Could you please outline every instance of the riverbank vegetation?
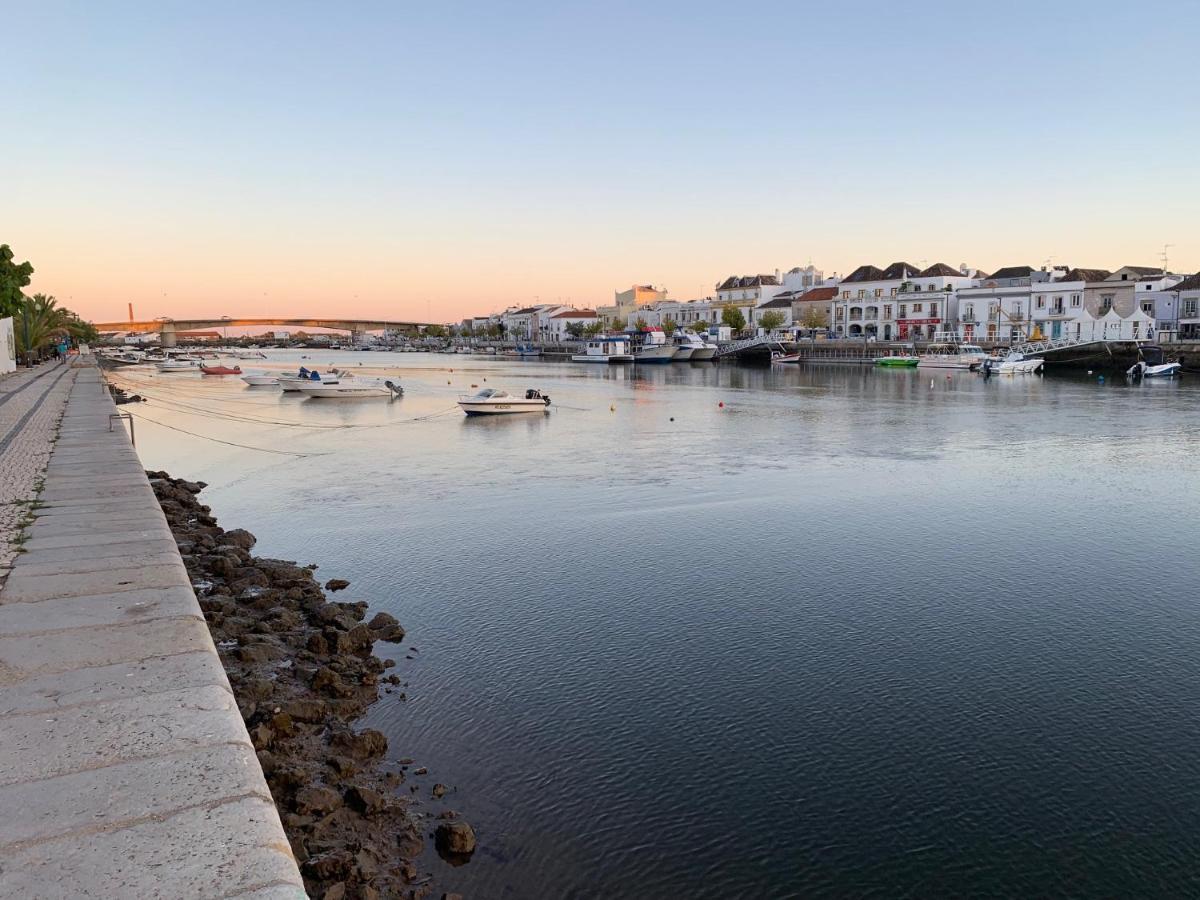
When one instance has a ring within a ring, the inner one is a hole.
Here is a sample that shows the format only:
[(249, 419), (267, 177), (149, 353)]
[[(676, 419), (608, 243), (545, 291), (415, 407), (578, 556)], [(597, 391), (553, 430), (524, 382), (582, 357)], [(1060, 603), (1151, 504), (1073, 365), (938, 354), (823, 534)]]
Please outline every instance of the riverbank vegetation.
[(54, 297), (39, 293), (27, 297), (22, 290), (30, 284), (35, 268), (27, 261), (17, 263), (9, 245), (3, 243), (0, 247), (0, 318), (12, 317), (18, 352), (28, 361), (50, 353), (51, 349), (64, 341), (85, 343), (97, 340), (98, 334), (94, 326), (67, 308), (60, 306)]

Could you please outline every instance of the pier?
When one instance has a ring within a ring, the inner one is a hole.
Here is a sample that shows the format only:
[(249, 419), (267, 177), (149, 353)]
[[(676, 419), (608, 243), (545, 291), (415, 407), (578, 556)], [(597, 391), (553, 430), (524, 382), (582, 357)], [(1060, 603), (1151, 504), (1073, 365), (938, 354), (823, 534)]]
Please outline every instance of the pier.
[(15, 498), (28, 524), (0, 593), (0, 807), (9, 813), (0, 822), (0, 897), (241, 897), (268, 900), (305, 897), (303, 883), (258, 761), (171, 532), (100, 374), (91, 364), (73, 370), (60, 364), (40, 374), (46, 388), (0, 382), (0, 411), (29, 391), (45, 391), (33, 413), (10, 427), (0, 451), (0, 471), (12, 470), (14, 446), (24, 441), (50, 446), (55, 419), (62, 415), (36, 498)]

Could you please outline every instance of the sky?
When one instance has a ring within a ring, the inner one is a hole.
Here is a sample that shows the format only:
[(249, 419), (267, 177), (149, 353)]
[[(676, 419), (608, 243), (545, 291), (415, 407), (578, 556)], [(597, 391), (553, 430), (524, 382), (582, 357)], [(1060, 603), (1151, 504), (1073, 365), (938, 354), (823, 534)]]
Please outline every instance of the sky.
[(1200, 270), (1200, 72), (1195, 63), (1200, 7), (1196, 2), (855, 2), (421, 2), (76, 2), (0, 0), (0, 75), (6, 136), (0, 144), (0, 239), (37, 269), (31, 286), (96, 321), (163, 316), (341, 315), (443, 322), (534, 302), (605, 303), (630, 284), (654, 283), (681, 300), (710, 295), (722, 278), (814, 263), (828, 275), (898, 260), (995, 268), (1006, 265), (1157, 266), (1166, 243), (1173, 271)]

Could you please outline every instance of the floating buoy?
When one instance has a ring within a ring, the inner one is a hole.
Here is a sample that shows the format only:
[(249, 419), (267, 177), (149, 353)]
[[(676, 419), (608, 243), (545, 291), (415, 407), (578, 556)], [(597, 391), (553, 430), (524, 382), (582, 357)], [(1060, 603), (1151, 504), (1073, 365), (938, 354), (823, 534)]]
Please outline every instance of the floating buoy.
[(1105, 379), (1103, 375), (1100, 375), (1099, 378), (1099, 382), (1102, 383), (1106, 380)]
[(610, 404), (610, 412), (615, 412), (615, 402), (614, 404)]
[(450, 385), (452, 383), (451, 380), (447, 380), (447, 384)]
[(674, 422), (675, 421), (674, 417), (670, 417), (670, 422)]
[(722, 400), (721, 402), (718, 403), (718, 407), (720, 408), (724, 408), (724, 404)]
[(471, 384), (470, 387), (473, 388), (478, 388), (478, 384)]
[(949, 380), (951, 379), (951, 375), (949, 374), (947, 374), (946, 377), (947, 380)]

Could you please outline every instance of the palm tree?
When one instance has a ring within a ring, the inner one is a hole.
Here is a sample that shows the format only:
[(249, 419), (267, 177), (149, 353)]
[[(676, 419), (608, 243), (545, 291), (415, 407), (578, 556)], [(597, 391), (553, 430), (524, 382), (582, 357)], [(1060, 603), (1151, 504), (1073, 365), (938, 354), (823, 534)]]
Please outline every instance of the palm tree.
[(40, 353), (48, 347), (66, 337), (74, 340), (91, 341), (99, 337), (93, 325), (82, 320), (74, 313), (58, 305), (54, 297), (36, 293), (31, 297), (23, 297), (14, 319), (18, 350), (27, 356)]

